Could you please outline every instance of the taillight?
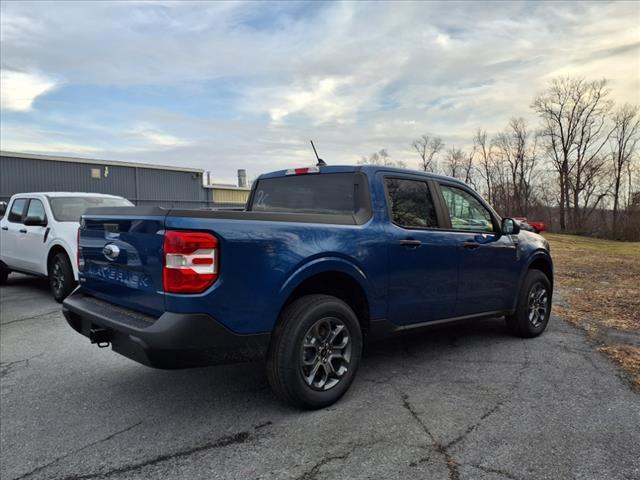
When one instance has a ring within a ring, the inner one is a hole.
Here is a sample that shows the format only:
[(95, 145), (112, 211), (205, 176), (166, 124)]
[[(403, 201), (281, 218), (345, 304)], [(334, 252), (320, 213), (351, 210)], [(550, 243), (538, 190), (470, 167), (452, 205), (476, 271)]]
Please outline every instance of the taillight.
[(163, 273), (164, 291), (171, 293), (199, 293), (210, 287), (218, 278), (218, 239), (210, 233), (167, 230), (164, 237), (164, 262)]
[(84, 260), (82, 254), (80, 243), (80, 236), (81, 228), (78, 228), (77, 233), (77, 242), (76, 247), (77, 259), (76, 257), (77, 263), (77, 267), (79, 271), (83, 270), (84, 264)]

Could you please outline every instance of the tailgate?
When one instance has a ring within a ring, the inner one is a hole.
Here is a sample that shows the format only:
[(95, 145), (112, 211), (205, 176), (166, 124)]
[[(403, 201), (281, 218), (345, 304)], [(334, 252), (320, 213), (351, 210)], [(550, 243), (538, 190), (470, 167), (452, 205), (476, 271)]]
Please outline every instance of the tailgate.
[(160, 315), (164, 310), (163, 278), (162, 274), (163, 260), (164, 223), (167, 211), (159, 208), (122, 207), (105, 209), (89, 209), (83, 217), (79, 233), (80, 283), (84, 292), (115, 304), (152, 315)]

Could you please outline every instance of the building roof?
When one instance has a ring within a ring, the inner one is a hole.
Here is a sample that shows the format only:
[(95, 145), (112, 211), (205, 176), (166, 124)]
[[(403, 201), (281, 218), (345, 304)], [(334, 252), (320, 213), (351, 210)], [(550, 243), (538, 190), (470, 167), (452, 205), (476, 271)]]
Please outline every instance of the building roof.
[(213, 184), (204, 185), (204, 188), (212, 189), (229, 190), (246, 191), (250, 191), (251, 189), (252, 188), (244, 187), (240, 187), (232, 184), (228, 184), (212, 183)]
[(37, 154), (23, 153), (4, 151), (0, 151), (0, 156), (38, 160), (55, 161), (99, 165), (130, 167), (163, 170), (197, 173), (203, 174), (204, 170), (200, 169), (168, 166), (144, 163), (117, 161), (112, 160), (94, 159), (75, 157), (57, 156)]

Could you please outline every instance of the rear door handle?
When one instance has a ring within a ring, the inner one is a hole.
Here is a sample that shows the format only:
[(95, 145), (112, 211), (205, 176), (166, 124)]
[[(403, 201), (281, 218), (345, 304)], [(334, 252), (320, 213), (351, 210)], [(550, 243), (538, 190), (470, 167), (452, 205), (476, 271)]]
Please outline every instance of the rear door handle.
[(4, 226), (3, 225), (2, 230), (7, 231), (8, 231), (8, 227)]
[(480, 245), (479, 243), (471, 241), (468, 241), (463, 243), (463, 247), (467, 249), (477, 249)]
[(401, 246), (410, 247), (416, 248), (421, 246), (422, 244), (423, 243), (419, 240), (409, 239), (404, 239), (399, 241)]
[(23, 228), (24, 229), (20, 229), (19, 232), (22, 233), (26, 234), (27, 232), (27, 230)]

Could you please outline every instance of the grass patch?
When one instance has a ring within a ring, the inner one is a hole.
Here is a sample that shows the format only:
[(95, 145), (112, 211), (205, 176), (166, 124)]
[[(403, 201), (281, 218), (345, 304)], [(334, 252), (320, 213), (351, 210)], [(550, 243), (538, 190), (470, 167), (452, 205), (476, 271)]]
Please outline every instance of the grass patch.
[(617, 344), (600, 347), (597, 350), (604, 352), (609, 356), (625, 370), (631, 375), (632, 379), (636, 384), (640, 385), (640, 348), (629, 345), (623, 345)]
[[(555, 283), (568, 305), (557, 305), (553, 308), (561, 317), (586, 330), (589, 334), (606, 339), (606, 331), (611, 329), (640, 334), (640, 242), (622, 242), (568, 235), (552, 234), (548, 233), (544, 236), (549, 240), (555, 268)], [(601, 349), (633, 375), (634, 381), (640, 385), (640, 375), (638, 371), (640, 360), (640, 349), (631, 345), (607, 345), (605, 339), (605, 346)]]

